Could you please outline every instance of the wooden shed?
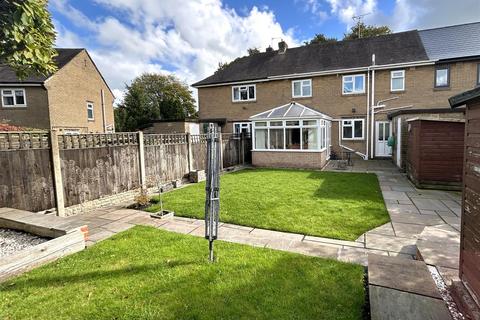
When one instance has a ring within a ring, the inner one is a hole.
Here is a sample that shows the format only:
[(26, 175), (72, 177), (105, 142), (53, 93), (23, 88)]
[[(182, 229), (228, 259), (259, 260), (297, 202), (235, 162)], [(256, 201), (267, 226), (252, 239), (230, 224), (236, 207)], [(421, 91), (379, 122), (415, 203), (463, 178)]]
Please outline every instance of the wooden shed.
[(437, 188), (459, 190), (461, 189), (463, 166), (464, 126), (463, 120), (451, 120), (445, 119), (441, 120), (421, 119), (420, 118), (408, 120), (408, 141), (406, 171), (411, 181), (419, 188)]
[(466, 105), (465, 139), (464, 154), (463, 187), (462, 204), (461, 231), (460, 260), (460, 278), (478, 303), (480, 300), (480, 87), (452, 97), (449, 100), (453, 109), (461, 106)]

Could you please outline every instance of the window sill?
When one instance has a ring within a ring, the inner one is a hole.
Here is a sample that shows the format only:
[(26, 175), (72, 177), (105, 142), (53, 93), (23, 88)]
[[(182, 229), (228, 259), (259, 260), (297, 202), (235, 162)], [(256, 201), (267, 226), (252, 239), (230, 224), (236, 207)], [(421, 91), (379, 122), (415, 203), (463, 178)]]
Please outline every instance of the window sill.
[(18, 109), (26, 109), (27, 107), (27, 105), (24, 105), (20, 106), (2, 106), (2, 109), (8, 110), (11, 109), (13, 110)]
[(442, 87), (435, 87), (434, 86), (433, 91), (447, 91), (451, 90), (450, 86), (444, 86)]
[(88, 122), (95, 122), (95, 119), (87, 119)]
[(404, 90), (390, 90), (390, 93), (393, 94), (401, 94), (406, 93), (406, 92), (405, 88)]
[(250, 100), (236, 101), (232, 101), (232, 103), (236, 104), (240, 104), (244, 103), (242, 104), (249, 103), (254, 103), (256, 102), (256, 98), (255, 100)]
[(344, 141), (362, 141), (366, 139), (364, 138), (343, 138), (343, 136), (341, 140)]
[(342, 93), (342, 96), (348, 97), (349, 96), (363, 96), (367, 94), (364, 92), (360, 92), (362, 93)]
[(311, 95), (309, 96), (295, 96), (297, 97), (292, 96), (292, 99), (310, 99), (314, 96)]

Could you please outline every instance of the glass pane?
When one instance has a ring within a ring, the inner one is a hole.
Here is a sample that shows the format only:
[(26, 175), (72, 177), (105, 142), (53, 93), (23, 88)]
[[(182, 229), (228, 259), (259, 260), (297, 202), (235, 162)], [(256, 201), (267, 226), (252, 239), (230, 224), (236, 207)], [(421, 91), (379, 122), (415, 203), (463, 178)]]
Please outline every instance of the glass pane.
[(242, 87), (240, 90), (240, 100), (248, 100), (248, 99), (247, 92), (248, 94), (246, 87)]
[(239, 133), (240, 131), (240, 124), (235, 124), (234, 127), (234, 133)]
[(297, 126), (299, 125), (299, 121), (286, 121), (286, 126)]
[(293, 89), (294, 91), (294, 96), (301, 96), (301, 87), (300, 82), (295, 82), (293, 83), (294, 89)]
[(255, 125), (256, 127), (265, 126), (267, 125), (267, 122), (255, 122)]
[(270, 149), (284, 149), (284, 145), (283, 136), (284, 130), (282, 129), (270, 129)]
[(303, 84), (303, 96), (310, 96), (311, 94), (311, 82), (309, 81), (304, 81)]
[(239, 92), (239, 88), (234, 88), (233, 91), (234, 89), (233, 93), (234, 91), (234, 101), (238, 101), (240, 96)]
[(93, 109), (89, 109), (87, 110), (88, 116), (89, 119), (93, 119), (94, 115), (93, 113)]
[(267, 129), (256, 129), (255, 132), (255, 148), (258, 149), (268, 149), (267, 140)]
[(303, 123), (304, 126), (316, 125), (316, 123), (317, 125), (316, 120), (304, 120)]
[(351, 82), (345, 82), (343, 88), (343, 92), (345, 93), (349, 93), (353, 92), (353, 83)]
[(363, 92), (364, 90), (364, 77), (362, 76), (356, 76), (355, 79), (355, 92)]
[(396, 78), (397, 77), (403, 77), (403, 72), (401, 71), (396, 71), (392, 72), (392, 77)]
[(4, 96), (3, 99), (3, 104), (6, 106), (13, 106), (14, 104), (14, 100), (13, 96)]
[(354, 124), (354, 137), (357, 138), (362, 138), (363, 134), (363, 128), (362, 121), (355, 121)]
[(343, 138), (350, 139), (348, 138), (352, 138), (352, 127), (350, 126), (344, 126), (343, 129)]
[(289, 128), (285, 130), (286, 134), (286, 149), (300, 149), (300, 128)]
[(3, 90), (3, 95), (11, 95), (12, 94), (12, 90)]
[(282, 126), (283, 124), (283, 122), (281, 121), (271, 121), (270, 124), (270, 126)]
[(383, 123), (379, 123), (379, 141), (384, 141), (384, 128)]
[(317, 140), (318, 129), (316, 128), (304, 128), (302, 129), (303, 149), (306, 150), (314, 150), (318, 149), (318, 138)]
[(22, 90), (16, 90), (15, 92), (15, 96), (16, 104), (22, 105), (25, 104), (24, 94)]
[(254, 86), (250, 86), (248, 89), (249, 93), (249, 99), (255, 99), (255, 88)]
[(395, 78), (393, 79), (392, 80), (392, 90), (403, 90), (403, 78)]
[(387, 140), (390, 136), (390, 123), (385, 123), (385, 139)]
[(437, 69), (436, 72), (436, 85), (439, 86), (447, 86), (448, 84), (448, 69)]

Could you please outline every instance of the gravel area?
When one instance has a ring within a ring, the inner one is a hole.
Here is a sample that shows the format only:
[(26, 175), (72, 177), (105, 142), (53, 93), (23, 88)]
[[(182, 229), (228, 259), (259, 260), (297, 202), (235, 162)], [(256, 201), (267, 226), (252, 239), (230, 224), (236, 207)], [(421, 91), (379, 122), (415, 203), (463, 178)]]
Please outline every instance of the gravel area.
[(439, 291), (441, 296), (445, 302), (449, 310), (451, 315), (454, 320), (465, 320), (465, 318), (461, 312), (459, 311), (457, 306), (453, 299), (448, 291), (447, 287), (441, 276), (438, 271), (434, 266), (427, 266), (432, 276), (433, 280), (434, 280)]
[(48, 239), (40, 237), (24, 232), (7, 229), (0, 229), (0, 258), (7, 256), (22, 250), (42, 243), (48, 241)]

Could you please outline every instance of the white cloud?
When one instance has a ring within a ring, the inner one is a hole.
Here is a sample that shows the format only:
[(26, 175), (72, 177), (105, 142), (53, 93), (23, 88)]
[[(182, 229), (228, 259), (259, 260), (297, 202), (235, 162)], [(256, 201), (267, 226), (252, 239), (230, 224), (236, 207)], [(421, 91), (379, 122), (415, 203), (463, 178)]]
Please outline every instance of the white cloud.
[[(90, 49), (87, 41), (86, 46), (100, 69), (113, 89), (120, 90), (135, 77), (144, 72), (175, 73), (181, 80), (191, 83), (210, 75), (216, 70), (218, 63), (230, 61), (239, 56), (245, 55), (248, 48), (255, 47), (263, 49), (272, 43), (272, 38), (283, 38), (291, 46), (299, 45), (291, 30), (284, 30), (276, 20), (274, 13), (266, 7), (261, 8), (253, 7), (240, 16), (235, 10), (226, 7), (218, 0), (192, 0), (179, 2), (175, 0), (96, 0), (97, 4), (106, 7), (112, 14), (93, 21), (71, 5), (68, 1), (54, 0), (52, 6), (79, 28), (85, 25), (91, 34), (90, 38), (94, 40)], [(58, 45), (85, 45), (78, 36), (57, 22)]]

